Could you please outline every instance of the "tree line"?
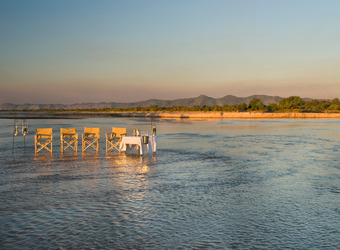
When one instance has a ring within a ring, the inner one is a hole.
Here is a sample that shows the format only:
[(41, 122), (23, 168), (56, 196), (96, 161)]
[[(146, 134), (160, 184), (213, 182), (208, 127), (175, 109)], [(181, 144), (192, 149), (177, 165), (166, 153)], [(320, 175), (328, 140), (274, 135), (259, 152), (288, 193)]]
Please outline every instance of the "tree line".
[(290, 97), (282, 99), (277, 103), (264, 104), (259, 98), (255, 98), (250, 101), (249, 104), (244, 103), (240, 104), (218, 106), (220, 105), (208, 106), (207, 105), (201, 106), (198, 105), (190, 107), (181, 106), (167, 107), (161, 107), (157, 105), (153, 105), (148, 107), (116, 108), (112, 109), (109, 108), (105, 109), (100, 109), (100, 111), (108, 111), (125, 112), (123, 111), (132, 112), (159, 112), (194, 111), (209, 111), (232, 112), (244, 112), (248, 111), (271, 112), (336, 112), (340, 112), (340, 100), (336, 98), (332, 100), (316, 100), (304, 101), (301, 97), (295, 96)]
[(45, 109), (37, 110), (30, 110), (33, 111), (50, 111), (54, 112), (63, 111), (96, 112), (175, 112), (184, 111), (188, 112), (193, 111), (204, 111), (227, 112), (244, 112), (248, 111), (269, 112), (340, 112), (340, 100), (336, 98), (332, 100), (316, 100), (304, 101), (301, 97), (297, 96), (293, 96), (281, 99), (278, 103), (274, 103), (264, 104), (259, 98), (255, 98), (250, 101), (249, 104), (244, 103), (232, 105), (225, 105), (221, 106), (217, 105), (211, 106), (204, 105), (203, 107), (198, 105), (190, 107), (183, 106), (163, 107), (156, 105), (152, 105), (148, 107), (115, 108), (84, 109), (73, 109), (71, 110), (67, 109), (49, 110)]

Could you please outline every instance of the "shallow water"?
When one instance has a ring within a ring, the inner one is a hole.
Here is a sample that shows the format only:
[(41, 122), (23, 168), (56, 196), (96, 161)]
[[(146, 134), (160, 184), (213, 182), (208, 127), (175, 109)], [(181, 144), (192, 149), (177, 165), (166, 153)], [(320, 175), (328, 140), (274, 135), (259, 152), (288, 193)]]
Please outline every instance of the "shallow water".
[[(156, 249), (190, 248), (227, 249), (261, 248), (265, 249), (286, 248), (301, 249), (340, 248), (340, 120), (208, 120), (204, 121), (182, 120), (157, 120), (158, 141), (157, 154), (140, 157), (135, 150), (125, 154), (105, 153), (105, 135), (112, 126), (127, 127), (130, 134), (133, 128), (150, 131), (150, 119), (98, 118), (94, 119), (69, 119), (29, 120), (29, 136), (20, 136), (13, 138), (13, 120), (0, 119), (0, 249), (72, 248), (139, 249), (149, 248)], [(64, 127), (76, 127), (80, 134), (84, 126), (101, 128), (100, 153), (90, 152), (82, 153), (80, 143), (78, 155), (71, 152), (60, 154), (59, 128)], [(41, 127), (52, 127), (54, 131), (54, 152), (34, 154), (34, 130)]]

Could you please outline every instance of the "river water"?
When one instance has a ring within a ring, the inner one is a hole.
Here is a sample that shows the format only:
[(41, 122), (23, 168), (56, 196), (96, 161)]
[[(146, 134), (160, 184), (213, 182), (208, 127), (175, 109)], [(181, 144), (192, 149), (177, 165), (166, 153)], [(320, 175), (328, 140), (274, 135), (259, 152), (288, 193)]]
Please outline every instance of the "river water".
[[(125, 153), (105, 153), (105, 133), (109, 132), (112, 126), (127, 127), (129, 135), (134, 127), (151, 132), (150, 120), (121, 118), (88, 118), (84, 119), (39, 119), (29, 120), (29, 134), (24, 138), (21, 134), (13, 139), (13, 119), (0, 119), (0, 249), (39, 249), (43, 248), (60, 249), (188, 249), (276, 249), (280, 248), (303, 249), (340, 249), (340, 120), (157, 120), (158, 143), (156, 155), (139, 156), (136, 150)], [(78, 155), (68, 151), (60, 155), (59, 128), (76, 127), (80, 135), (85, 127), (101, 127), (100, 153), (89, 151), (82, 154), (80, 141)], [(53, 153), (34, 153), (34, 129), (52, 127), (54, 131)]]

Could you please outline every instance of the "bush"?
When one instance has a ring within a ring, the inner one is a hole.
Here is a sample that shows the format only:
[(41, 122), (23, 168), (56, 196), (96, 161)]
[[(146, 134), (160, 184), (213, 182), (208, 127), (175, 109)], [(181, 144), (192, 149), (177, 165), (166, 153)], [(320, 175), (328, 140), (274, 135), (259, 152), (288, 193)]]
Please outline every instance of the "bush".
[(259, 98), (256, 98), (252, 99), (249, 103), (248, 110), (258, 111), (259, 110), (264, 110), (265, 108), (265, 106)]
[(279, 102), (279, 106), (278, 104), (279, 109), (285, 110), (286, 109), (303, 109), (305, 103), (301, 97), (296, 96), (292, 96), (290, 97), (281, 99)]

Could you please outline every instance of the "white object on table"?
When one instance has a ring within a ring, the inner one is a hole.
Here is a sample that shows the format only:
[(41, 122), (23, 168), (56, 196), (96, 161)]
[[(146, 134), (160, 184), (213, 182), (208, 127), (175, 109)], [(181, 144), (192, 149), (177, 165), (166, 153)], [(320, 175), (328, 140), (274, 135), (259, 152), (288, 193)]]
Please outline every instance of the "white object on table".
[(149, 136), (149, 141), (147, 145), (143, 144), (142, 141), (142, 137), (140, 136), (126, 136), (124, 137), (123, 137), (119, 148), (119, 152), (126, 152), (127, 148), (127, 145), (135, 145), (139, 146), (140, 155), (142, 155), (145, 153), (143, 152), (150, 153), (156, 153), (157, 136)]

